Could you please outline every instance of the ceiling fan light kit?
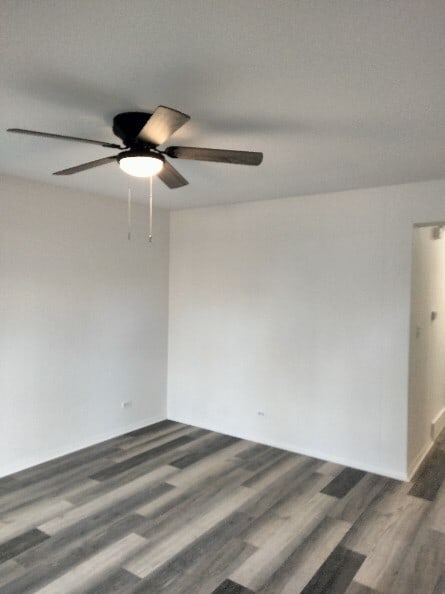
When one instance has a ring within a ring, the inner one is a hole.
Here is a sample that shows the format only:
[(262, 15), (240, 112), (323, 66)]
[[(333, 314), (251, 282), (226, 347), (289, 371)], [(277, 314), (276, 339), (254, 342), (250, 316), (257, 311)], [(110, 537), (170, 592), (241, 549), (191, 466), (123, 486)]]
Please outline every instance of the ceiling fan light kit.
[(143, 152), (132, 151), (128, 152), (124, 152), (119, 154), (117, 158), (120, 168), (126, 173), (132, 176), (142, 178), (147, 177), (151, 177), (158, 174), (162, 168), (165, 160), (162, 154), (147, 151)]

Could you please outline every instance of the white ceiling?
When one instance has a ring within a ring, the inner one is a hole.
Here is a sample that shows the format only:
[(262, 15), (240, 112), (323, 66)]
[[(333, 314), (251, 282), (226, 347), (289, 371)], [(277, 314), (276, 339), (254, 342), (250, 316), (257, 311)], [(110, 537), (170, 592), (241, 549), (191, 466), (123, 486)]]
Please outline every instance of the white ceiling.
[[(0, 0), (0, 98), (1, 172), (125, 199), (128, 180), (115, 163), (68, 177), (52, 177), (51, 172), (116, 152), (100, 147), (5, 133), (6, 127), (19, 127), (117, 142), (110, 129), (113, 115), (123, 110), (153, 110), (159, 103), (190, 113), (192, 120), (171, 138), (170, 144), (264, 151), (264, 161), (260, 168), (174, 160), (174, 164), (191, 185), (171, 191), (157, 180), (154, 188), (156, 205), (174, 208), (281, 197), (391, 184), (445, 177), (445, 2), (441, 0), (43, 0), (37, 1)], [(136, 193), (142, 196), (144, 185), (133, 183)]]

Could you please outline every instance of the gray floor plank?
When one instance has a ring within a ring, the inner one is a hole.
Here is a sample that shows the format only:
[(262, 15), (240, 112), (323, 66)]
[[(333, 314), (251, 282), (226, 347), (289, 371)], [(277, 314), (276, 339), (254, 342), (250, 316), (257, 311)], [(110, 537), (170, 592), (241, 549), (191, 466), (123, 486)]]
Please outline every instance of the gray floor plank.
[(381, 494), (392, 480), (369, 473), (362, 479), (342, 498), (338, 500), (331, 513), (332, 517), (354, 523), (377, 497)]
[(79, 491), (83, 486), (90, 485), (94, 482), (87, 475), (97, 472), (113, 463), (107, 458), (98, 457), (98, 458), (81, 467), (77, 467), (58, 473), (53, 477), (38, 481), (30, 485), (13, 491), (0, 498), (0, 516), (14, 511), (23, 506), (38, 503), (46, 499), (58, 497), (63, 499), (67, 496)]
[[(170, 429), (166, 432), (163, 432), (159, 435), (154, 437), (146, 438), (142, 441), (136, 444), (129, 444), (126, 448), (121, 447), (120, 452), (112, 457), (112, 462), (122, 462), (134, 456), (145, 452), (170, 441), (175, 438), (196, 433), (196, 429), (189, 427), (182, 427), (175, 430)], [(205, 431), (202, 435), (206, 435)]]
[(394, 581), (392, 585), (392, 590), (396, 592), (403, 592), (407, 594), (432, 594), (441, 576), (445, 571), (445, 534), (429, 529), (424, 525), (418, 531), (409, 547)]
[(15, 560), (8, 560), (0, 565), (0, 587), (5, 585), (18, 578), (23, 575), (25, 571), (22, 566), (18, 564)]
[(36, 528), (34, 528), (0, 545), (0, 564), (4, 562), (37, 545), (50, 537)]
[(181, 469), (183, 469), (220, 450), (230, 446), (239, 441), (239, 439), (224, 435), (218, 435), (211, 440), (206, 441), (194, 448), (190, 448), (189, 452), (183, 456), (171, 462), (171, 465)]
[(391, 520), (387, 519), (387, 525), (357, 573), (356, 580), (360, 583), (378, 591), (390, 591), (401, 567), (405, 562), (409, 549), (416, 534), (427, 517), (430, 503), (425, 500), (407, 496), (408, 503), (392, 515)]
[(90, 478), (100, 481), (106, 480), (120, 474), (129, 469), (142, 463), (155, 459), (160, 455), (167, 452), (173, 451), (180, 446), (191, 442), (192, 438), (188, 436), (182, 436), (146, 452), (134, 456), (120, 463), (116, 463), (105, 469), (93, 474)]
[(301, 594), (343, 594), (349, 586), (357, 572), (365, 560), (365, 556), (338, 545), (301, 592)]
[(86, 589), (96, 587), (100, 582), (102, 577), (107, 575), (112, 568), (125, 561), (130, 555), (143, 547), (145, 543), (143, 538), (134, 534), (129, 534), (76, 566), (45, 586), (37, 590), (37, 594), (48, 594), (75, 593), (82, 594)]
[(355, 487), (360, 480), (367, 474), (363, 471), (350, 468), (344, 468), (323, 490), (324, 494), (340, 498), (344, 497), (351, 489)]
[(380, 594), (382, 593), (377, 593), (376, 591), (353, 580), (350, 585), (347, 589), (345, 593), (346, 594)]
[(97, 583), (92, 587), (82, 591), (82, 594), (127, 594), (131, 591), (138, 585), (140, 581), (137, 577), (123, 569), (119, 568), (118, 570), (111, 572), (109, 576), (104, 579), (99, 583)]

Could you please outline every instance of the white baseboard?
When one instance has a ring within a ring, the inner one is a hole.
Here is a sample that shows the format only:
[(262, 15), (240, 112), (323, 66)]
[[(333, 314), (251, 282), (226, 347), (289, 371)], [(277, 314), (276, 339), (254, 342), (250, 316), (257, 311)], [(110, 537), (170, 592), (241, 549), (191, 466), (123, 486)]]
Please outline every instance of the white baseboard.
[[(304, 455), (322, 460), (336, 463), (342, 465), (402, 481), (408, 481), (408, 474), (383, 467), (367, 464), (363, 464), (359, 461), (352, 459), (343, 457), (333, 456), (324, 452), (306, 448), (301, 448), (287, 442), (267, 439), (258, 440), (258, 436), (254, 436), (244, 432), (241, 432), (236, 434), (230, 433), (235, 437), (248, 440), (295, 453)], [(179, 418), (174, 415), (167, 414), (167, 418), (170, 420), (195, 426), (206, 429), (226, 434), (227, 430), (220, 428), (222, 427), (213, 426), (207, 422), (199, 422), (195, 419), (188, 419), (184, 417)]]
[(408, 480), (411, 480), (414, 476), (429, 453), (434, 444), (434, 441), (430, 441), (424, 446), (414, 459), (409, 465)]
[(438, 436), (445, 427), (445, 407), (444, 407), (435, 418), (432, 422), (431, 429), (431, 436), (433, 440), (437, 439)]
[(5, 467), (0, 468), (0, 478), (32, 467), (91, 446), (107, 440), (161, 421), (166, 420), (165, 414), (155, 416), (112, 430), (91, 437), (72, 444), (68, 447), (55, 448), (44, 452), (38, 455), (19, 460)]

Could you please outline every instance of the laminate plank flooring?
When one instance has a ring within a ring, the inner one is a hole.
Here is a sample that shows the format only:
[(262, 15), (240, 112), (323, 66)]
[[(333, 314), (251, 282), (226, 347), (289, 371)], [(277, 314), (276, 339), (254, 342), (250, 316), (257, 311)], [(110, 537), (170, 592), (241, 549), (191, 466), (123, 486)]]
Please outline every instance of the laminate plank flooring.
[(0, 594), (253, 594), (445, 594), (445, 431), (441, 436), (412, 484), (402, 482), (171, 421), (164, 421), (0, 479)]

